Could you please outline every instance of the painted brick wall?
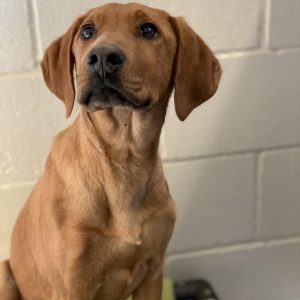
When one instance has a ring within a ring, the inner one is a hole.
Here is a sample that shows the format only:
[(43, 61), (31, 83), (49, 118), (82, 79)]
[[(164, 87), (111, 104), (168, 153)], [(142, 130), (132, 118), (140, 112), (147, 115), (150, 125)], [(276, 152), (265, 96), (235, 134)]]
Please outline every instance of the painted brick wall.
[[(300, 29), (300, 2), (296, 0), (227, 0), (170, 0), (166, 1), (144, 0), (139, 2), (167, 10), (172, 14), (184, 16), (195, 30), (201, 35), (218, 55), (224, 71), (219, 91), (213, 99), (199, 108), (182, 124), (176, 117), (171, 103), (161, 141), (161, 150), (170, 187), (178, 207), (178, 220), (175, 233), (168, 251), (167, 273), (175, 279), (205, 277), (213, 282), (223, 300), (296, 300), (300, 299)], [(8, 257), (10, 235), (16, 216), (41, 173), (54, 134), (71, 122), (65, 120), (63, 107), (46, 88), (42, 80), (38, 62), (46, 46), (55, 38), (64, 32), (76, 16), (90, 8), (108, 1), (46, 0), (0, 0), (0, 208), (0, 259)]]

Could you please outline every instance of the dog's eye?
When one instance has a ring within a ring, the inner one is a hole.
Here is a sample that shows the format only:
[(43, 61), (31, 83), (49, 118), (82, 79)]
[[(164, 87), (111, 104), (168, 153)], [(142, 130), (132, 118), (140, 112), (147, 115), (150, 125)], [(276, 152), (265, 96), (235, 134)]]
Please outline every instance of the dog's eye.
[(154, 24), (150, 23), (144, 23), (140, 28), (140, 33), (144, 38), (149, 39), (155, 39), (159, 36), (159, 32), (157, 28)]
[(90, 26), (87, 26), (83, 28), (81, 35), (82, 39), (85, 39), (86, 40), (91, 38), (95, 32), (95, 29), (94, 28)]

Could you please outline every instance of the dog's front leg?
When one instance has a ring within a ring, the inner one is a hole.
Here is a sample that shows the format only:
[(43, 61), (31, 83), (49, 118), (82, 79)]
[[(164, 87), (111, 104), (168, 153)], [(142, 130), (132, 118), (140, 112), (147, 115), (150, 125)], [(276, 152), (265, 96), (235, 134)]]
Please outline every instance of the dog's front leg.
[(63, 298), (66, 300), (93, 300), (98, 292), (100, 287), (100, 281), (95, 275), (95, 271), (88, 267), (85, 269), (80, 267), (77, 271), (72, 268), (69, 273), (66, 279), (66, 296)]
[(102, 241), (100, 235), (94, 232), (86, 232), (74, 229), (69, 229), (66, 245), (67, 248), (66, 252), (67, 254), (65, 263), (64, 280), (64, 284), (66, 288), (66, 295), (64, 299), (69, 300), (93, 300), (99, 290), (101, 282), (103, 281), (102, 275), (103, 263), (101, 259), (101, 255), (98, 250)]
[(86, 269), (82, 268), (78, 268), (77, 271), (73, 268), (68, 271), (67, 276), (65, 280), (66, 290), (66, 295), (64, 299), (69, 300), (93, 300), (99, 289), (100, 285), (98, 281), (93, 275), (94, 271), (87, 272), (89, 268)]
[(10, 268), (8, 261), (2, 261), (4, 262), (0, 262), (0, 299), (3, 300), (20, 300), (21, 298), (13, 275)]
[(161, 300), (162, 289), (163, 275), (163, 268), (162, 263), (159, 267), (155, 268), (155, 270), (149, 273), (134, 292), (133, 295), (133, 300)]

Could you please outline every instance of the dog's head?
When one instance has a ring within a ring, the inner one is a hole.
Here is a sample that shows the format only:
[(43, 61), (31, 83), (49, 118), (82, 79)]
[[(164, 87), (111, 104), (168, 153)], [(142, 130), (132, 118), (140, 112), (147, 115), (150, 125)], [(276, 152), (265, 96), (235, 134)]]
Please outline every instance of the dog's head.
[[(65, 34), (53, 42), (47, 49), (41, 63), (44, 78), (49, 89), (65, 103), (67, 117), (71, 114), (75, 97), (74, 81), (77, 82), (77, 98), (80, 104), (85, 105), (90, 111), (94, 111), (117, 105), (125, 106), (133, 110), (143, 110), (150, 109), (157, 102), (167, 98), (175, 86), (175, 106), (178, 117), (183, 121), (192, 110), (206, 100), (213, 96), (218, 86), (221, 75), (221, 68), (218, 61), (204, 42), (187, 24), (182, 18), (173, 18), (163, 11), (136, 4), (108, 4), (92, 10), (77, 19)], [(76, 79), (72, 78), (75, 72)]]

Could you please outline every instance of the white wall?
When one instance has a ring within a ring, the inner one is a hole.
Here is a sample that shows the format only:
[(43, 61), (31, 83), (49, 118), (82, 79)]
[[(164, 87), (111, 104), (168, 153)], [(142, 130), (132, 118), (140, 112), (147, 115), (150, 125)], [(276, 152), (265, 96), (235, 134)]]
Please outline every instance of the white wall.
[[(204, 277), (212, 281), (223, 300), (295, 300), (300, 299), (300, 29), (300, 0), (202, 0), (170, 1), (144, 0), (139, 2), (164, 9), (175, 15), (183, 15), (219, 56), (223, 67), (223, 78), (217, 95), (199, 108), (183, 124), (177, 119), (171, 104), (161, 142), (161, 147), (167, 177), (178, 208), (178, 220), (176, 230), (168, 252), (167, 273), (175, 279)], [(49, 0), (0, 0), (0, 232), (0, 259), (8, 257), (11, 230), (17, 214), (36, 180), (41, 173), (53, 135), (67, 125), (62, 104), (47, 90), (41, 76), (38, 61), (48, 43), (64, 32), (76, 16), (88, 9), (107, 1)]]

